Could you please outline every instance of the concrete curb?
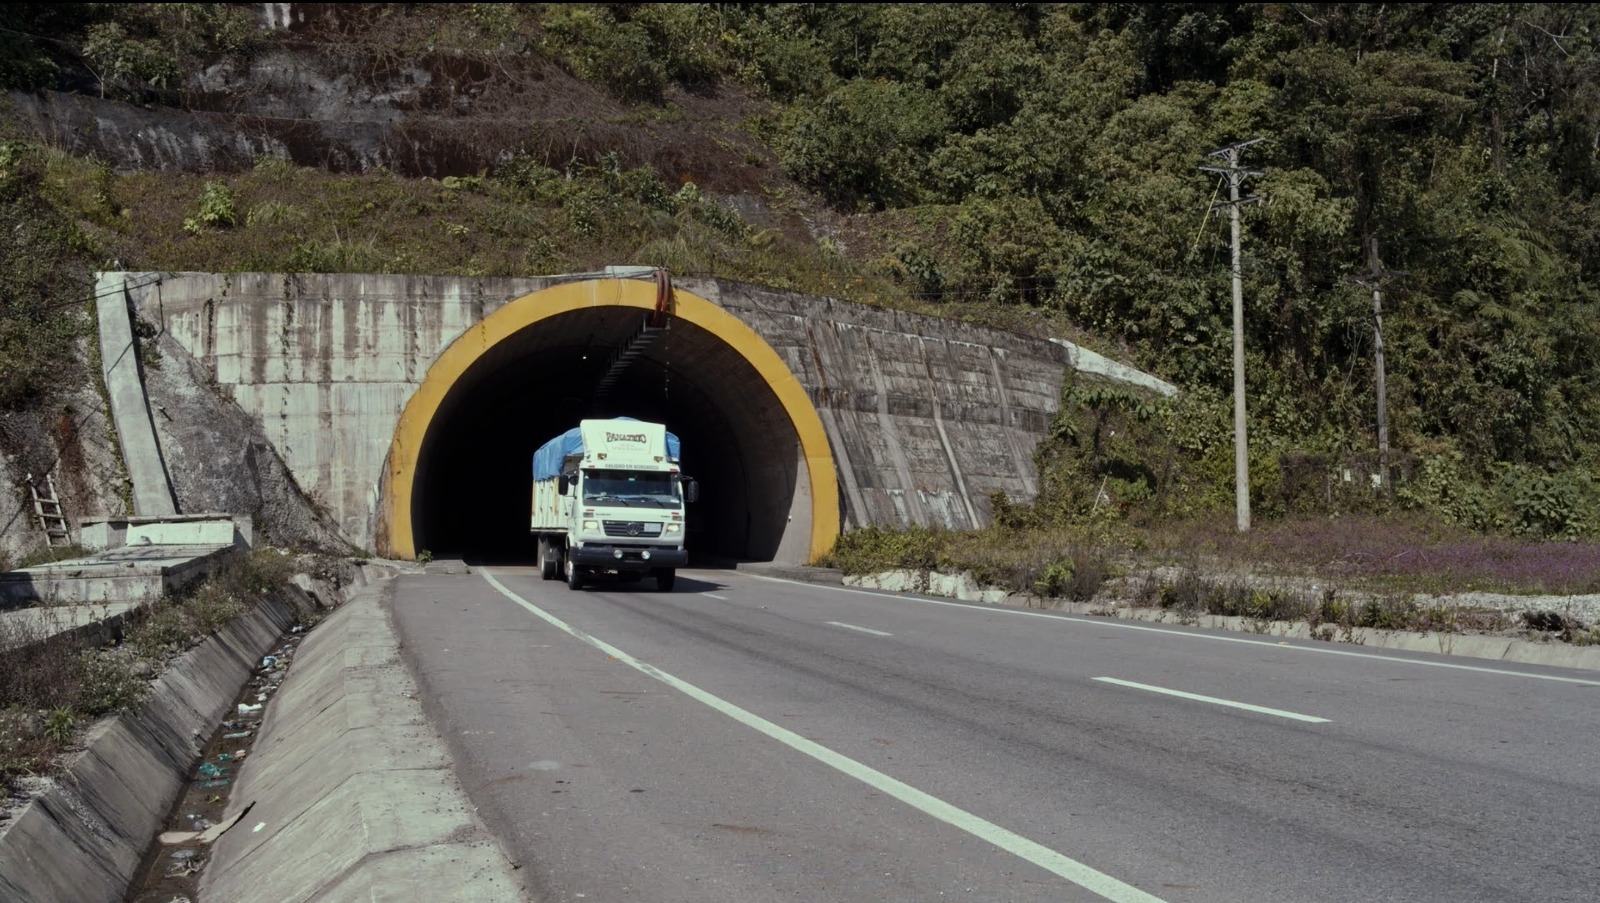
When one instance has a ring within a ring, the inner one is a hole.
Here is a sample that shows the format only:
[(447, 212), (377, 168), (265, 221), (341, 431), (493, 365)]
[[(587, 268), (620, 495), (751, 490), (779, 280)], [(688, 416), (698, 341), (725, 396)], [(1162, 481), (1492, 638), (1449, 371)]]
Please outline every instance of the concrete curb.
[[(1559, 642), (1539, 643), (1511, 637), (1457, 633), (1421, 633), (1355, 627), (1349, 631), (1347, 639), (1339, 633), (1330, 644), (1469, 657), (1519, 663), (1600, 671), (1600, 646), (1575, 646)], [(1102, 616), (1172, 625), (1178, 624), (1272, 637), (1316, 640), (1306, 622), (1259, 622), (1240, 617), (1204, 615), (1179, 621), (1175, 613), (1168, 610), (1067, 602), (1053, 610), (1088, 616)]]
[(229, 707), (261, 655), (295, 621), (295, 611), (287, 601), (269, 598), (176, 660), (155, 682), (149, 699), (130, 712), (102, 720), (91, 729), (84, 750), (46, 792), (30, 802), (0, 835), (0, 899), (13, 903), (120, 901), (125, 897), (152, 837), (163, 825), (211, 731)]
[(254, 805), (243, 821), (217, 841), (200, 885), (201, 898), (236, 903), (304, 901), (441, 900), (512, 901), (523, 899), (510, 865), (476, 815), (456, 779), (447, 750), (427, 722), (383, 604), (392, 582), (365, 588), (307, 635), (285, 680), (264, 715), (254, 752), (241, 768), (226, 817)]
[(771, 562), (739, 562), (733, 566), (736, 571), (781, 579), (829, 585), (841, 585), (843, 581), (842, 571), (832, 568), (815, 567), (806, 565), (794, 565)]
[[(1202, 614), (1181, 618), (1174, 610), (1137, 607), (1113, 601), (1076, 602), (1052, 600), (1045, 604), (1037, 597), (978, 587), (968, 574), (925, 574), (909, 571), (891, 571), (844, 578), (844, 586), (951, 597), (964, 601), (1055, 611), (1082, 616), (1097, 616), (1178, 626), (1190, 626), (1282, 638), (1317, 640), (1306, 622), (1260, 621), (1239, 617)], [(1600, 646), (1576, 646), (1558, 642), (1540, 643), (1513, 637), (1480, 634), (1396, 631), (1357, 627), (1337, 634), (1331, 644), (1470, 657), (1507, 662), (1600, 671)]]

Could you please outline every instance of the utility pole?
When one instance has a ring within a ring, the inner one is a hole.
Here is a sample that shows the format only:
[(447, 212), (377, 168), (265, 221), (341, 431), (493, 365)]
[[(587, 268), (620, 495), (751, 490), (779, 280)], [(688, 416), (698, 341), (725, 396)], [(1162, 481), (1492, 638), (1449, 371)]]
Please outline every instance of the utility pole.
[(1387, 423), (1384, 350), (1382, 334), (1382, 285), (1389, 280), (1405, 274), (1401, 271), (1386, 271), (1381, 267), (1377, 238), (1373, 234), (1368, 241), (1368, 272), (1347, 278), (1352, 282), (1368, 288), (1372, 291), (1375, 368), (1375, 386), (1377, 398), (1377, 428), (1380, 486), (1386, 493), (1390, 490), (1388, 427)]
[(1244, 169), (1240, 164), (1241, 151), (1265, 139), (1255, 138), (1212, 151), (1207, 156), (1224, 160), (1224, 166), (1201, 166), (1200, 170), (1225, 175), (1229, 185), (1229, 199), (1215, 205), (1229, 207), (1231, 214), (1234, 414), (1237, 530), (1246, 533), (1250, 528), (1250, 517), (1243, 337), (1243, 310), (1240, 209), (1242, 204), (1260, 201), (1259, 197), (1240, 197), (1240, 190), (1243, 179), (1264, 174), (1260, 171)]

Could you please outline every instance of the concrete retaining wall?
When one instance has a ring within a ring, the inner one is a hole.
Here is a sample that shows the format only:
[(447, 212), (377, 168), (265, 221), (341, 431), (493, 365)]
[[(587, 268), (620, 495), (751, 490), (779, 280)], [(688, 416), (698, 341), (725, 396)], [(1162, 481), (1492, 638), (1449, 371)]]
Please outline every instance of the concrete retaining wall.
[[(1156, 391), (1171, 390), (1157, 379), (1062, 344), (931, 317), (723, 280), (690, 278), (677, 284), (738, 316), (777, 351), (804, 387), (821, 415), (840, 471), (846, 524), (915, 524), (965, 527), (987, 522), (988, 495), (996, 489), (1023, 500), (1037, 492), (1031, 454), (1056, 410), (1063, 373), (1081, 363), (1105, 376)], [(382, 469), (400, 412), (440, 352), (471, 325), (513, 298), (573, 277), (470, 279), (421, 275), (185, 274), (128, 274), (131, 297), (140, 316), (157, 323), (198, 361), (205, 374), (259, 421), (301, 487), (328, 509), (347, 539), (361, 547), (375, 546)]]

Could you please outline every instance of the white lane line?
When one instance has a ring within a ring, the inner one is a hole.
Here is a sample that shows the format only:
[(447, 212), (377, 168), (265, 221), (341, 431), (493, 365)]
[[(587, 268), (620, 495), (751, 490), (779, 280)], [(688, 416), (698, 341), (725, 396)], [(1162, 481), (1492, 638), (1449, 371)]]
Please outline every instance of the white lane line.
[(1164, 901), (1049, 848), (966, 811), (782, 727), (638, 659), (616, 647), (571, 626), (510, 591), (485, 568), (477, 571), (501, 594), (558, 629), (633, 668), (664, 683), (734, 720), (916, 809), (1055, 874), (1114, 903), (1160, 903)]
[(702, 593), (702, 595), (708, 598), (715, 599), (721, 601), (727, 601), (726, 597), (711, 593)]
[(750, 573), (741, 575), (756, 579), (887, 599), (894, 599), (959, 608), (990, 614), (1042, 618), (1071, 623), (1162, 634), (1182, 638), (1265, 646), (1280, 650), (1330, 655), (1549, 681), (1587, 686), (1600, 687), (1599, 681), (1495, 668), (1413, 659), (1401, 656), (1386, 656), (1318, 646), (1288, 645), (1242, 637), (1191, 632), (1129, 623), (1110, 617), (1089, 618), (1020, 609), (928, 598), (917, 596), (790, 580)]
[(827, 624), (833, 626), (873, 635), (887, 637), (892, 635), (891, 633), (841, 622), (835, 621), (828, 621)]
[(1096, 681), (1197, 701), (1229, 707), (1311, 723), (1329, 723), (1329, 719), (1224, 699), (1103, 676), (1092, 678)]

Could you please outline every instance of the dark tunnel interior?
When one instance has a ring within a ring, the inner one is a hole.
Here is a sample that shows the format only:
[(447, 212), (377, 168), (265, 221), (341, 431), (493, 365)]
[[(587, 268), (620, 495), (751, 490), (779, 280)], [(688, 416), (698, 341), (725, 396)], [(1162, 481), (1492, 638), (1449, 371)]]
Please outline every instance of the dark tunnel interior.
[(700, 482), (700, 499), (689, 507), (687, 541), (693, 562), (717, 559), (772, 560), (788, 523), (800, 456), (798, 436), (776, 395), (741, 354), (710, 332), (684, 320), (674, 320), (630, 363), (604, 398), (596, 398), (596, 388), (614, 352), (643, 326), (644, 312), (630, 307), (599, 307), (544, 319), (525, 328), (485, 352), (450, 389), (427, 430), (418, 458), (411, 499), (414, 548), (438, 558), (464, 559), (470, 563), (530, 564), (536, 560), (535, 543), (529, 533), (532, 454), (537, 447), (588, 417), (626, 416), (663, 423), (681, 438), (682, 472)]

